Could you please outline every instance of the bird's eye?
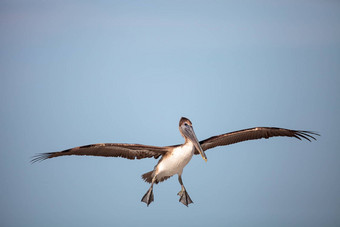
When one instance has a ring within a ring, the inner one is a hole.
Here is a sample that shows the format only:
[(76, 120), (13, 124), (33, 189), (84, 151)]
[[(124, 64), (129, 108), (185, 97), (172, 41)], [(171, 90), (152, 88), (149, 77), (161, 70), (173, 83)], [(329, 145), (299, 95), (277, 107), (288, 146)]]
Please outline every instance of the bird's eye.
[(186, 123), (183, 124), (186, 126), (188, 126), (188, 124)]

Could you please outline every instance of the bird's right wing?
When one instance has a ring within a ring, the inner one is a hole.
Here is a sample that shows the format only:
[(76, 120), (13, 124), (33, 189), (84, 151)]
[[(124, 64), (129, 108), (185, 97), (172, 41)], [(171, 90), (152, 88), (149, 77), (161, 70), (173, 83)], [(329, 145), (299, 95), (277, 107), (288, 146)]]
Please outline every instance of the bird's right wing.
[[(311, 142), (310, 138), (316, 140), (312, 135), (320, 135), (314, 132), (308, 131), (293, 130), (281, 128), (267, 127), (255, 127), (257, 128), (252, 128), (241, 130), (220, 135), (211, 137), (207, 139), (200, 141), (201, 146), (204, 151), (218, 146), (222, 146), (236, 143), (248, 140), (252, 140), (264, 138), (269, 139), (267, 138), (274, 137), (283, 136), (290, 137), (294, 137), (300, 140), (305, 139)], [(199, 154), (196, 149), (195, 154)]]
[(160, 156), (165, 154), (170, 148), (168, 147), (161, 147), (144, 145), (136, 144), (128, 144), (106, 143), (101, 144), (94, 144), (83, 146), (73, 148), (58, 152), (41, 153), (34, 156), (31, 161), (33, 163), (47, 159), (61, 156), (76, 155), (100, 156), (105, 157), (121, 157), (129, 159), (138, 159), (149, 158), (153, 157), (156, 159)]

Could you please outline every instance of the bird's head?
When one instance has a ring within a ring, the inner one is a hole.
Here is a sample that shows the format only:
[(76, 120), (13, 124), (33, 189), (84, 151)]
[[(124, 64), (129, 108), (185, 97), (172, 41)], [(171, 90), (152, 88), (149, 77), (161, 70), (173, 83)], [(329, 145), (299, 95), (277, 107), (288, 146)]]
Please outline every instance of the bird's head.
[(179, 122), (179, 129), (181, 134), (185, 139), (187, 142), (188, 140), (192, 142), (197, 150), (198, 150), (204, 160), (207, 161), (207, 157), (204, 152), (201, 146), (200, 145), (199, 141), (198, 141), (192, 126), (192, 122), (188, 119), (184, 117), (182, 117)]

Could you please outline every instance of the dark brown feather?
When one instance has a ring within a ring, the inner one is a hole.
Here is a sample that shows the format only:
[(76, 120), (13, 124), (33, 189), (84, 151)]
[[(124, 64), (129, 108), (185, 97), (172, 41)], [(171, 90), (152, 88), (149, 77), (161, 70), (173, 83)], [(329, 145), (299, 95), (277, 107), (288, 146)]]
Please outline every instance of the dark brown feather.
[(32, 163), (45, 160), (46, 159), (62, 156), (73, 155), (87, 155), (92, 156), (113, 157), (120, 157), (130, 159), (138, 159), (149, 158), (153, 157), (156, 159), (162, 155), (163, 155), (170, 149), (167, 147), (163, 147), (151, 146), (136, 144), (124, 144), (108, 143), (103, 144), (94, 144), (77, 147), (58, 152), (42, 153), (35, 156), (33, 158), (31, 161)]
[[(215, 136), (211, 137), (207, 139), (200, 141), (201, 146), (204, 151), (218, 146), (222, 146), (236, 143), (244, 141), (265, 138), (267, 139), (271, 137), (285, 136), (288, 137), (294, 137), (300, 140), (305, 139), (309, 141), (312, 139), (317, 140), (312, 136), (315, 135), (320, 136), (317, 133), (309, 131), (291, 130), (282, 128), (266, 127), (258, 127), (254, 128), (246, 129)], [(200, 154), (196, 149), (195, 154)]]
[[(142, 176), (142, 178), (145, 182), (152, 183), (153, 173), (155, 171), (149, 171), (151, 172), (144, 173)], [(155, 183), (158, 184), (160, 182), (162, 182), (166, 180), (172, 176), (166, 176), (158, 180), (156, 179)]]

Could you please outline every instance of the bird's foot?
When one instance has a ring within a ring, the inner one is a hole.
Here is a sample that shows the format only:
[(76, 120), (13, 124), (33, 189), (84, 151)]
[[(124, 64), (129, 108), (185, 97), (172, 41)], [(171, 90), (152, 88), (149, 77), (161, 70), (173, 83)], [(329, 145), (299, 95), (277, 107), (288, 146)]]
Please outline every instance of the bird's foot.
[(185, 189), (186, 188), (182, 188), (182, 189), (177, 195), (181, 196), (180, 197), (179, 202), (183, 203), (184, 205), (188, 207), (189, 204), (193, 203), (193, 202)]
[(150, 203), (154, 201), (153, 190), (154, 189), (150, 188), (143, 197), (141, 201), (147, 204), (148, 207)]

